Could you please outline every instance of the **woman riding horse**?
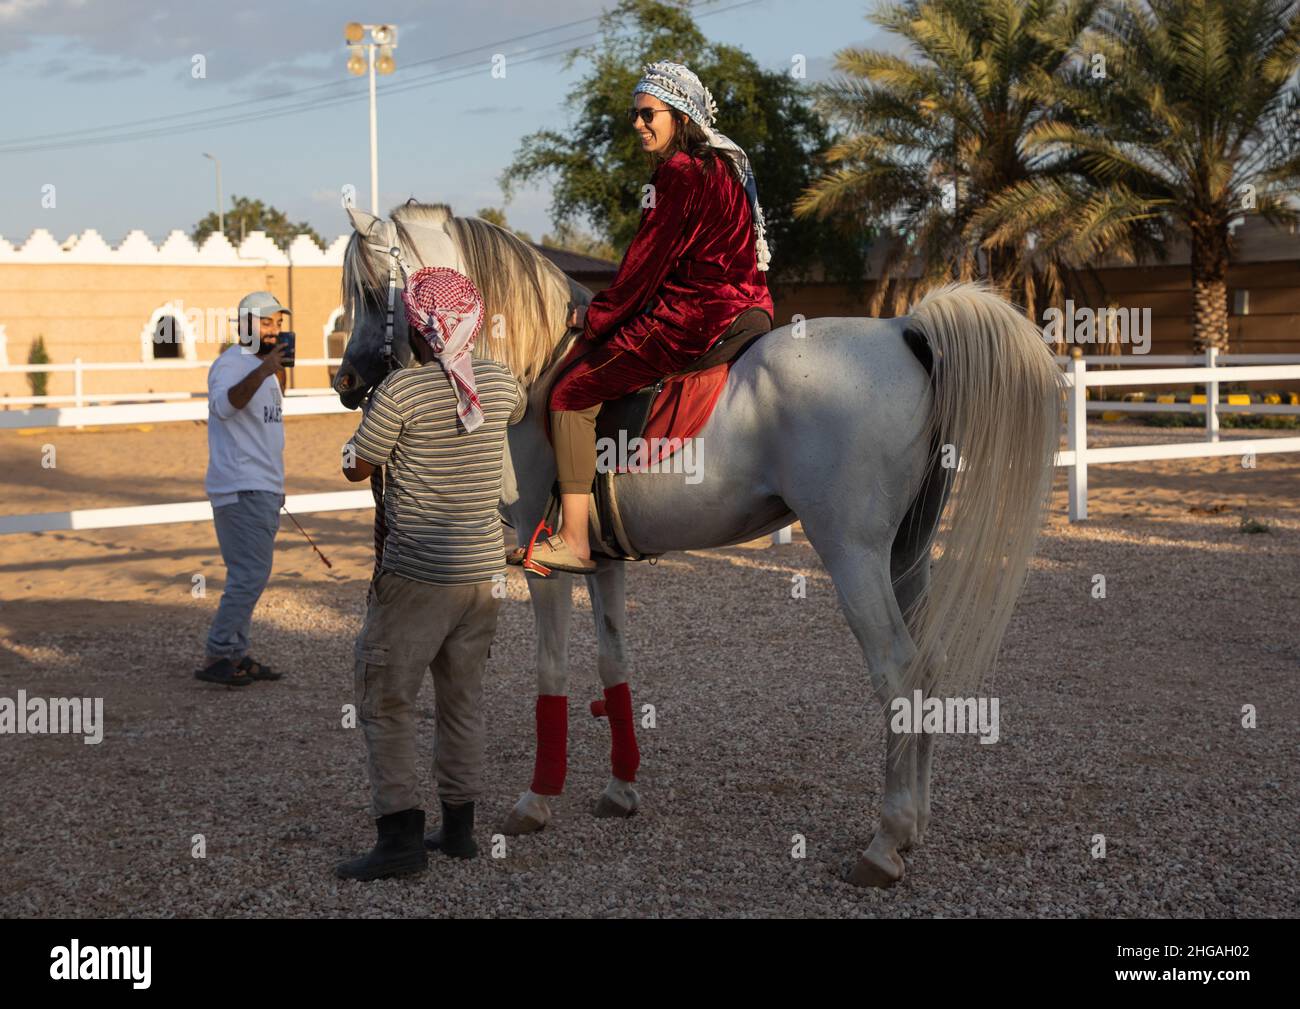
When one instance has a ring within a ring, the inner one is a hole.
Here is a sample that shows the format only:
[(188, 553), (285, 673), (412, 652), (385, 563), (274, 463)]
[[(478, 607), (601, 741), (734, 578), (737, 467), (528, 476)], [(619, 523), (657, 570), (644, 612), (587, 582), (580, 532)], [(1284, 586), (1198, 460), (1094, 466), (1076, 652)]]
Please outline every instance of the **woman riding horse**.
[(596, 472), (595, 417), (603, 405), (687, 367), (734, 325), (745, 330), (744, 337), (771, 330), (774, 307), (764, 276), (769, 257), (753, 173), (744, 150), (712, 128), (717, 104), (695, 74), (682, 64), (663, 61), (649, 65), (634, 91), (629, 116), (655, 168), (640, 225), (611, 286), (595, 295), (586, 311), (582, 340), (597, 345), (562, 376), (552, 391), (550, 419), (563, 517), (559, 532), (534, 547), (531, 560), (550, 569), (576, 573), (594, 572), (588, 535), (588, 498)]

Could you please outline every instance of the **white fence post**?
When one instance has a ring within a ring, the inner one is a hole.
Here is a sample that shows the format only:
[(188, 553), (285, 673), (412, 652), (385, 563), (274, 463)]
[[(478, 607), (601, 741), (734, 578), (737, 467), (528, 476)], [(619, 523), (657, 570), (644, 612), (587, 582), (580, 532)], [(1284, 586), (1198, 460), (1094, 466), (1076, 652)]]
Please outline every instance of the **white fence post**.
[(771, 545), (788, 545), (792, 543), (792, 526), (785, 526), (771, 534)]
[(1067, 415), (1067, 438), (1070, 450), (1074, 453), (1074, 460), (1068, 475), (1069, 521), (1087, 520), (1087, 471), (1086, 448), (1087, 437), (1086, 420), (1087, 409), (1086, 398), (1086, 363), (1077, 347), (1070, 361), (1070, 371), (1072, 378)]
[[(1217, 409), (1219, 398), (1219, 381), (1212, 371), (1206, 383), (1206, 420), (1205, 424), (1206, 440), (1210, 442), (1219, 442), (1219, 417)], [(1212, 369), (1217, 367), (1218, 348), (1211, 346), (1205, 350), (1206, 367)]]

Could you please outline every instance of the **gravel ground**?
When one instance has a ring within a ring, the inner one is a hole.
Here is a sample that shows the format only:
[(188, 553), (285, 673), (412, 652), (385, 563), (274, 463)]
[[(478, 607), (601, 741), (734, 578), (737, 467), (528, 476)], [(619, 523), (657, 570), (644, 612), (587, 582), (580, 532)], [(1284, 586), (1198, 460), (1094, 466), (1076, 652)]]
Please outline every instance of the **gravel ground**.
[[(907, 855), (907, 880), (890, 891), (857, 890), (843, 878), (874, 829), (882, 788), (882, 721), (869, 702), (862, 660), (817, 557), (802, 539), (680, 555), (629, 568), (634, 704), (655, 704), (657, 728), (640, 730), (642, 813), (628, 821), (594, 820), (587, 811), (608, 777), (608, 727), (584, 714), (597, 689), (586, 593), (579, 589), (572, 655), (570, 777), (552, 826), (467, 864), (436, 858), (425, 876), (365, 885), (334, 880), (332, 864), (372, 843), (360, 733), (339, 724), (351, 691), (350, 648), (363, 611), (363, 564), (314, 577), (289, 525), (280, 542), (295, 576), (274, 579), (256, 616), (258, 652), (290, 676), (235, 692), (197, 683), (189, 673), (219, 592), (215, 577), (205, 599), (190, 600), (185, 558), (161, 571), (146, 603), (104, 603), (84, 625), (71, 604), (0, 639), (0, 695), (103, 696), (107, 729), (100, 746), (58, 736), (0, 736), (0, 914), (8, 916), (1193, 916), (1280, 916), (1300, 913), (1296, 827), (1300, 561), (1298, 457), (1259, 456), (1259, 472), (1232, 471), (1233, 459), (1094, 468), (1093, 522), (1065, 524), (1063, 493), (1002, 652), (1001, 670), (987, 691), (1001, 698), (1001, 742), (942, 737), (937, 748), (932, 825), (923, 845)], [(489, 745), (478, 838), (485, 843), (531, 775), (533, 749), (532, 619), (521, 574), (514, 569), (486, 681)], [(369, 517), (357, 512), (313, 524), (327, 553), (365, 542)], [(146, 547), (150, 530), (111, 530), (103, 536), (126, 553)], [(40, 539), (51, 560), (95, 538)], [(1264, 536), (1239, 531), (1243, 508), (1272, 526)], [(210, 548), (210, 529), (190, 526), (193, 554)], [(790, 598), (793, 573), (808, 575), (807, 599)], [(791, 858), (792, 834), (807, 838), (807, 858)], [(1258, 728), (1240, 726), (1244, 704), (1256, 706)], [(1106, 858), (1090, 857), (1093, 835), (1106, 836)], [(1106, 599), (1091, 598), (1095, 574), (1106, 575)], [(193, 835), (205, 836), (206, 858), (191, 857)], [(431, 722), (424, 718), (419, 745), (430, 753)]]

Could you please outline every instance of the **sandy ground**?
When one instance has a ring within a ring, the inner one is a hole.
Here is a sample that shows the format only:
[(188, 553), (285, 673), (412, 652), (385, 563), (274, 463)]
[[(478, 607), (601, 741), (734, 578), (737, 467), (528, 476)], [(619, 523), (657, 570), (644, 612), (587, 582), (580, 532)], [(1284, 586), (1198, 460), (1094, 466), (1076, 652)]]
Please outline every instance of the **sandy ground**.
[[(255, 650), (289, 677), (236, 692), (201, 684), (190, 677), (224, 579), (212, 527), (202, 524), (0, 537), (0, 696), (103, 696), (107, 736), (97, 747), (68, 736), (0, 736), (0, 915), (867, 915), (1283, 916), (1299, 912), (1296, 671), (1300, 670), (1300, 456), (1260, 454), (1251, 470), (1236, 457), (1093, 467), (1089, 523), (1067, 524), (1063, 490), (988, 692), (1001, 698), (1001, 742), (985, 747), (970, 737), (939, 740), (933, 824), (899, 888), (860, 892), (843, 875), (872, 834), (882, 786), (882, 725), (869, 702), (863, 663), (820, 562), (804, 541), (684, 554), (629, 568), (634, 703), (656, 705), (657, 727), (641, 730), (643, 811), (630, 821), (594, 820), (587, 811), (608, 776), (608, 728), (584, 714), (597, 689), (586, 593), (578, 588), (572, 661), (570, 782), (550, 828), (466, 865), (437, 859), (425, 876), (364, 886), (333, 880), (332, 863), (370, 844), (362, 739), (339, 723), (352, 689), (350, 656), (371, 563), (368, 512), (301, 516), (334, 567), (327, 570), (286, 519), (278, 542), (275, 575), (255, 618)], [(201, 423), (145, 429), (0, 433), (2, 513), (201, 499), (207, 435)], [(490, 741), (478, 836), (482, 845), (530, 777), (533, 752), (532, 619), (521, 574), (513, 569), (485, 688)], [(288, 421), (289, 493), (348, 489), (333, 469), (354, 418), (339, 416)], [(1094, 445), (1190, 439), (1198, 432), (1110, 426)], [(793, 573), (808, 575), (808, 599), (791, 599)], [(1244, 513), (1270, 526), (1264, 535), (1240, 531)], [(1242, 705), (1255, 705), (1258, 728), (1241, 728)], [(1106, 835), (1106, 859), (1089, 857), (1094, 834)], [(40, 467), (43, 445), (57, 446), (57, 468)], [(793, 834), (806, 837), (807, 858), (791, 858)], [(193, 835), (205, 835), (206, 859), (191, 857)], [(1106, 599), (1091, 597), (1095, 574), (1106, 575)], [(191, 594), (195, 574), (206, 576), (206, 596)], [(420, 745), (429, 753), (430, 719), (424, 718)]]

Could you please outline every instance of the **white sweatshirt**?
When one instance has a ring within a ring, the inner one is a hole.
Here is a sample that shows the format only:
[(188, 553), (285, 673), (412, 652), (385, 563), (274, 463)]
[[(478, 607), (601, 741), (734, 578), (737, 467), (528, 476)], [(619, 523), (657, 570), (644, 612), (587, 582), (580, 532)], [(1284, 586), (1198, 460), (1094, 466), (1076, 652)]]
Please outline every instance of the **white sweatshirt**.
[(209, 369), (208, 378), (209, 421), (208, 426), (209, 461), (204, 488), (214, 507), (235, 502), (238, 491), (257, 490), (284, 494), (282, 396), (275, 374), (266, 377), (244, 408), (238, 410), (230, 403), (228, 392), (259, 366), (262, 358), (245, 352), (239, 344), (234, 344), (220, 354)]

